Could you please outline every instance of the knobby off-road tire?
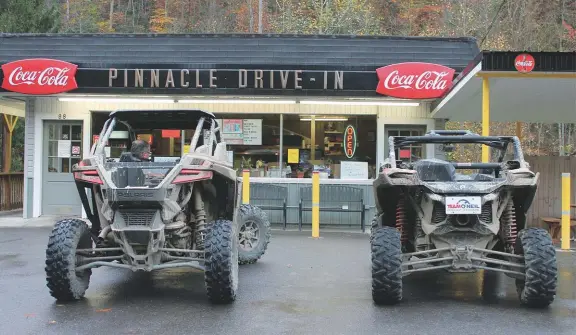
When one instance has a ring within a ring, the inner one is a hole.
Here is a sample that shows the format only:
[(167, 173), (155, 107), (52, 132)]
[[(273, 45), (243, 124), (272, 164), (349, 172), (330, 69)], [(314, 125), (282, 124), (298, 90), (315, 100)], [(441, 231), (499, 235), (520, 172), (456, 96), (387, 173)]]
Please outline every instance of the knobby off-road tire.
[(238, 237), (233, 222), (226, 220), (219, 219), (209, 224), (206, 231), (206, 237), (204, 241), (205, 249), (205, 283), (208, 297), (211, 302), (216, 303), (230, 303), (235, 301), (238, 284)]
[[(241, 205), (238, 212), (239, 250), (238, 252), (239, 264), (252, 264), (256, 262), (264, 255), (270, 240), (271, 234), (270, 223), (265, 212), (258, 207), (251, 205)], [(254, 238), (250, 239), (251, 238), (245, 234), (249, 231), (248, 235), (254, 235)], [(246, 239), (248, 238), (254, 242), (251, 245)]]
[(376, 214), (372, 220), (371, 223), (370, 237), (370, 241), (372, 241), (375, 233), (377, 231), (380, 226), (381, 216), (380, 214)]
[(372, 270), (372, 295), (374, 303), (389, 305), (396, 304), (402, 300), (402, 286), (403, 288), (401, 267), (402, 261), (402, 257), (400, 233), (396, 228), (384, 226), (375, 231), (371, 244)]
[(77, 219), (66, 219), (57, 221), (50, 235), (46, 252), (45, 270), (46, 274), (47, 285), (52, 296), (59, 301), (71, 301), (80, 300), (84, 295), (89, 285), (91, 273), (91, 269), (84, 270), (80, 272), (76, 271), (76, 249), (92, 249), (92, 242), (88, 226), (84, 221)]
[(516, 284), (517, 290), (521, 303), (529, 307), (542, 308), (549, 306), (555, 298), (558, 280), (558, 271), (556, 253), (552, 240), (549, 234), (546, 230), (539, 228), (528, 228), (520, 231), (517, 237), (515, 248), (515, 254), (525, 255), (525, 280), (517, 279)]

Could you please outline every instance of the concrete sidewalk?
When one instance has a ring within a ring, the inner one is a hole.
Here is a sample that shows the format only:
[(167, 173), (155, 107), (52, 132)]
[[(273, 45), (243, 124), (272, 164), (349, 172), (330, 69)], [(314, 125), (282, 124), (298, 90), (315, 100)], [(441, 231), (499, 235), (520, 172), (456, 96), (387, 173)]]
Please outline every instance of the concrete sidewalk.
[(38, 218), (24, 219), (23, 216), (22, 211), (11, 211), (7, 212), (0, 212), (0, 228), (14, 228), (37, 227), (52, 227), (57, 220), (64, 218), (59, 216), (43, 216)]

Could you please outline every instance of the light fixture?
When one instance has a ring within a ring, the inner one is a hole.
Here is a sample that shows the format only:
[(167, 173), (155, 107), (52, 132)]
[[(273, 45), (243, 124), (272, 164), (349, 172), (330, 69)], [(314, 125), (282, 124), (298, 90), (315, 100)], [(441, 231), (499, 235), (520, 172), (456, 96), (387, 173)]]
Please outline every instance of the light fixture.
[(201, 99), (189, 100), (185, 99), (183, 100), (178, 100), (179, 103), (200, 104), (217, 104), (221, 103), (238, 104), (294, 104), (297, 102), (294, 100), (278, 100), (272, 99), (268, 100), (260, 99), (214, 99), (210, 100), (206, 99)]
[(411, 106), (416, 107), (421, 104), (418, 102), (410, 102), (388, 101), (338, 101), (322, 100), (318, 101), (314, 100), (302, 100), (299, 104), (306, 105), (335, 105), (368, 106)]
[(108, 98), (86, 97), (66, 97), (62, 98), (59, 98), (59, 101), (64, 102), (93, 102), (114, 103), (174, 103), (174, 100), (170, 99), (142, 98)]
[[(315, 121), (347, 121), (348, 119), (349, 118), (341, 117), (336, 117), (318, 118), (319, 117), (315, 118)], [(302, 117), (301, 116), (300, 121), (310, 121), (312, 120), (311, 117)]]

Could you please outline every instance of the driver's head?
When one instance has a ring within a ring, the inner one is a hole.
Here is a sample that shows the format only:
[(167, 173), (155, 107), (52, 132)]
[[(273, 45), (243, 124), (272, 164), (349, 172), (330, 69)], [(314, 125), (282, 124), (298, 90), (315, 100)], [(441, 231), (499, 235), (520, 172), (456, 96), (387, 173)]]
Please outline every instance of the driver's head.
[(151, 150), (150, 152), (150, 147), (149, 143), (143, 140), (135, 140), (132, 144), (131, 148), (131, 152), (132, 154), (140, 159), (145, 160), (150, 160)]

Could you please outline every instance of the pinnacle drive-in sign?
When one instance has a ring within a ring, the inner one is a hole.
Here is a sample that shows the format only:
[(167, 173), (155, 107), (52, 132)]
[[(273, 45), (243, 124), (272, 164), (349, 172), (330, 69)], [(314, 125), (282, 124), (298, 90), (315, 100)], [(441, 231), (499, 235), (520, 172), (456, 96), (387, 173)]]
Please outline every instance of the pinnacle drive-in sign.
[(47, 95), (61, 93), (70, 91), (78, 87), (75, 77), (77, 69), (77, 65), (63, 61), (50, 59), (25, 59), (7, 63), (2, 65), (3, 79), (1, 87), (6, 90), (29, 95)]
[(408, 62), (389, 65), (377, 69), (376, 71), (379, 81), (377, 87), (376, 92), (383, 95), (399, 98), (412, 99), (426, 99), (439, 98), (451, 88), (455, 70), (451, 68), (437, 64), (418, 62)]

